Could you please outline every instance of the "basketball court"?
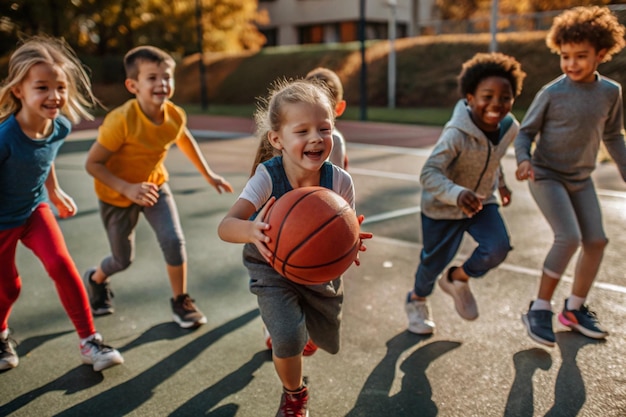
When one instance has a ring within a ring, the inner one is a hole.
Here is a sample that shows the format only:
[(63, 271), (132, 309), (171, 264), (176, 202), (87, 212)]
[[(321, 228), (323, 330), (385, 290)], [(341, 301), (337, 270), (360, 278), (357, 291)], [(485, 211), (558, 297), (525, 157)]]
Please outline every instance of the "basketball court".
[[(346, 291), (341, 352), (333, 356), (321, 351), (305, 359), (305, 373), (310, 381), (310, 417), (441, 416), (445, 417), (592, 416), (617, 417), (626, 415), (626, 306), (626, 232), (626, 188), (613, 165), (600, 165), (595, 174), (610, 243), (589, 302), (611, 334), (605, 342), (588, 339), (555, 324), (558, 345), (550, 350), (530, 341), (519, 318), (536, 292), (542, 261), (550, 245), (551, 233), (524, 184), (514, 180), (515, 161), (511, 154), (502, 162), (513, 194), (512, 205), (502, 210), (515, 246), (503, 265), (471, 284), (479, 305), (480, 319), (469, 323), (458, 317), (448, 296), (435, 289), (430, 303), (437, 329), (429, 338), (407, 333), (403, 302), (412, 282), (420, 251), (419, 172), (440, 129), (340, 121), (338, 125), (348, 139), (349, 168), (357, 191), (357, 213), (366, 215), (363, 229), (375, 234), (360, 257), (361, 267), (352, 266), (345, 276)], [(282, 389), (265, 346), (255, 298), (248, 290), (248, 277), (241, 261), (241, 246), (220, 241), (215, 228), (246, 183), (256, 147), (251, 120), (224, 118), (189, 119), (212, 169), (226, 177), (237, 191), (230, 195), (218, 195), (174, 147), (166, 161), (187, 241), (189, 260), (189, 292), (209, 319), (206, 325), (194, 331), (182, 330), (170, 320), (170, 291), (156, 239), (144, 220), (138, 226), (136, 260), (130, 268), (112, 278), (116, 314), (95, 319), (99, 332), (124, 355), (125, 364), (97, 373), (80, 363), (76, 336), (41, 265), (32, 254), (20, 246), (17, 260), (24, 287), (10, 320), (20, 359), (18, 368), (0, 374), (0, 416), (274, 416)], [(91, 180), (84, 171), (85, 152), (94, 133), (79, 133), (55, 163), (61, 186), (79, 204), (78, 216), (60, 222), (70, 250), (81, 272), (108, 254)], [(555, 308), (559, 310), (571, 284), (573, 261), (554, 298)], [(469, 239), (462, 248), (461, 257), (473, 248)]]

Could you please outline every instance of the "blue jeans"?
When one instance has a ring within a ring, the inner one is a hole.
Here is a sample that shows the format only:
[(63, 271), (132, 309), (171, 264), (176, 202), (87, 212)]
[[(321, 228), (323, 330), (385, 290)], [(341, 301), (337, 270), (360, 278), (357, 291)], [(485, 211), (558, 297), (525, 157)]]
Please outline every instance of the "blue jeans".
[(481, 277), (504, 261), (511, 248), (508, 233), (497, 204), (488, 204), (472, 218), (454, 220), (444, 219), (433, 219), (422, 214), (422, 224), (423, 246), (420, 256), (420, 262), (415, 277), (414, 291), (417, 296), (426, 297), (432, 293), (435, 281), (445, 268), (454, 258), (461, 244), (465, 231), (479, 244), (462, 267), (468, 276), (476, 278)]

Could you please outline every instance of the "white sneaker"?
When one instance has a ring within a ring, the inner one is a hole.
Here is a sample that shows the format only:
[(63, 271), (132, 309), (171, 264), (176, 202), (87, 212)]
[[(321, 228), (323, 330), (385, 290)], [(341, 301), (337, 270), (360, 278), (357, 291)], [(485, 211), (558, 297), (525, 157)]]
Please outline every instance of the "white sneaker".
[(6, 338), (0, 335), (0, 371), (6, 370), (14, 368), (18, 365), (19, 361), (18, 356), (15, 350), (15, 343), (9, 336), (7, 330), (6, 334)]
[(430, 317), (430, 310), (427, 301), (410, 300), (411, 294), (409, 291), (405, 305), (405, 310), (407, 314), (409, 323), (408, 328), (409, 332), (422, 335), (434, 333), (435, 324)]
[(454, 299), (455, 307), (458, 314), (465, 320), (475, 320), (478, 316), (478, 311), (476, 302), (467, 282), (455, 280), (450, 281), (448, 277), (453, 268), (450, 268), (447, 272), (440, 277), (438, 281), (440, 288)]
[(110, 367), (124, 362), (123, 358), (119, 352), (110, 346), (104, 344), (100, 334), (96, 333), (87, 341), (83, 344), (80, 345), (80, 353), (83, 363), (86, 364), (93, 365), (93, 370), (97, 372)]

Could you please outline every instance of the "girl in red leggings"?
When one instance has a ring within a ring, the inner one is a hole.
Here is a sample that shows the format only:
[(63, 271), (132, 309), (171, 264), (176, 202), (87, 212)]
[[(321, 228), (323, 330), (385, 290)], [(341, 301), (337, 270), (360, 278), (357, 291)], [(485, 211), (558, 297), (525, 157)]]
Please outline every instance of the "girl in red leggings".
[(16, 247), (20, 241), (40, 259), (54, 283), (60, 299), (80, 338), (79, 350), (83, 363), (92, 365), (95, 372), (123, 362), (123, 358), (118, 351), (104, 344), (101, 335), (96, 332), (86, 292), (79, 273), (67, 249), (63, 236), (47, 200), (54, 204), (61, 218), (76, 215), (76, 204), (58, 185), (53, 162), (60, 147), (71, 130), (71, 125), (82, 118), (92, 118), (85, 107), (98, 102), (90, 91), (89, 79), (72, 51), (62, 42), (48, 37), (35, 37), (24, 42), (12, 55), (9, 62), (9, 75), (0, 88), (0, 371), (17, 367), (18, 357), (8, 332), (8, 318), (21, 290), (21, 278), (15, 264)]

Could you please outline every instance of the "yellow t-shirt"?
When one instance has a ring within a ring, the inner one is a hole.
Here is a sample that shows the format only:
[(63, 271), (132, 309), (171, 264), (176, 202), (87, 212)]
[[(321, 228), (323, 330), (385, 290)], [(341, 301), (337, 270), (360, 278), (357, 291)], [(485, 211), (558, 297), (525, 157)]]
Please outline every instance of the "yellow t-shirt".
[[(142, 112), (136, 99), (131, 99), (122, 105), (108, 113), (99, 129), (97, 141), (101, 145), (113, 153), (105, 165), (115, 175), (124, 180), (133, 183), (144, 182), (152, 182), (159, 186), (168, 180), (168, 174), (163, 162), (171, 145), (183, 134), (186, 123), (186, 115), (183, 109), (168, 101), (165, 105), (165, 113), (164, 122), (159, 125), (155, 124)], [(95, 190), (99, 199), (109, 204), (121, 207), (131, 206), (132, 202), (121, 194), (95, 179)]]

